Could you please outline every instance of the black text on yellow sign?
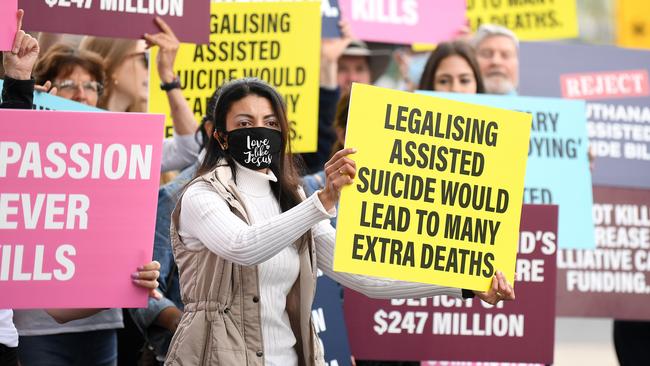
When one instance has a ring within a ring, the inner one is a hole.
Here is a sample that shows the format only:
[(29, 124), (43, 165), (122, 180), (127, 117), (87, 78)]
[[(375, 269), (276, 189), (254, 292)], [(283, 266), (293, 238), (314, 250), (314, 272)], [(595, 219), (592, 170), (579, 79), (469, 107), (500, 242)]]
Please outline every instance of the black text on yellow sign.
[[(183, 93), (198, 121), (205, 114), (210, 97), (218, 87), (229, 80), (250, 77), (262, 79), (279, 90), (286, 102), (292, 148), (293, 152), (311, 152), (317, 149), (318, 107), (318, 90), (320, 62), (320, 3), (314, 2), (280, 3), (213, 3), (211, 9), (210, 42), (205, 45), (182, 44), (175, 63), (175, 72), (179, 77)], [(165, 93), (158, 88), (160, 80), (153, 64), (152, 68), (149, 112), (167, 114), (167, 135), (172, 133), (170, 112)], [(151, 58), (156, 59), (155, 48)]]
[(334, 269), (341, 271), (470, 289), (486, 290), (496, 270), (503, 271), (509, 281), (513, 282), (531, 116), (527, 114), (474, 105), (358, 84), (354, 83), (345, 146), (357, 148), (358, 152), (353, 155), (358, 170), (354, 183), (343, 191), (340, 203)]

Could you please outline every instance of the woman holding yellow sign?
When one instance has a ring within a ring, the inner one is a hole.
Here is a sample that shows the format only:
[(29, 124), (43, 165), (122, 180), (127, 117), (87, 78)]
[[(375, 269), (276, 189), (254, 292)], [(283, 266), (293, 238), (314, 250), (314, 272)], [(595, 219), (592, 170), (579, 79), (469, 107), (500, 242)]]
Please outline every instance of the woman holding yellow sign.
[[(332, 271), (335, 233), (328, 220), (336, 214), (336, 205), (343, 187), (352, 183), (356, 173), (356, 165), (349, 156), (356, 151), (348, 148), (337, 152), (325, 166), (326, 187), (306, 199), (303, 194), (289, 146), (286, 110), (281, 97), (275, 89), (258, 79), (241, 79), (225, 84), (218, 93), (214, 114), (215, 131), (209, 138), (205, 156), (195, 178), (182, 195), (172, 217), (172, 243), (180, 274), (181, 290), (185, 311), (170, 346), (166, 364), (199, 364), (314, 365), (323, 363), (323, 356), (311, 320), (311, 306), (315, 289), (317, 268), (345, 286), (375, 298), (404, 298), (443, 295), (460, 297), (466, 292), (459, 289), (382, 279)], [(514, 291), (498, 271), (490, 291), (476, 294), (482, 299), (493, 304), (502, 299), (514, 299)]]

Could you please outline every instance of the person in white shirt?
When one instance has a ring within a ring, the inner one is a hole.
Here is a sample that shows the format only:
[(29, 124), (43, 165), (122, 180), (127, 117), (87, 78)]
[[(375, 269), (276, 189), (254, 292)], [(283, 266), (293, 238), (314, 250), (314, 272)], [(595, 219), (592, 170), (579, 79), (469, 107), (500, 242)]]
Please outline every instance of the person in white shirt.
[[(350, 157), (356, 150), (348, 148), (339, 151), (325, 165), (326, 187), (307, 198), (302, 198), (296, 169), (288, 145), (289, 131), (285, 107), (277, 91), (261, 80), (248, 78), (228, 82), (219, 91), (213, 115), (215, 128), (207, 143), (206, 154), (194, 180), (187, 186), (172, 217), (172, 242), (180, 276), (181, 290), (185, 311), (169, 349), (166, 365), (215, 363), (280, 365), (319, 364), (318, 351), (307, 342), (315, 337), (309, 318), (317, 267), (337, 282), (372, 297), (383, 298), (405, 298), (444, 295), (460, 297), (466, 292), (453, 288), (376, 278), (332, 271), (336, 231), (328, 222), (334, 216), (341, 189), (352, 183), (356, 173), (355, 163)], [(488, 303), (515, 299), (514, 291), (501, 272), (496, 272), (490, 292), (474, 293)]]

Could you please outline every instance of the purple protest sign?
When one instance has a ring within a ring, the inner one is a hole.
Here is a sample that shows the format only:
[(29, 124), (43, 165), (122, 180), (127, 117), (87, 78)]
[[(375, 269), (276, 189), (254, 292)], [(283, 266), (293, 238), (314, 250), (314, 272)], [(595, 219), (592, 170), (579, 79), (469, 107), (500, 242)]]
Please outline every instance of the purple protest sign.
[(516, 301), (491, 306), (477, 299), (465, 300), (443, 297), (403, 300), (373, 300), (350, 290), (346, 290), (344, 305), (352, 353), (358, 359), (389, 360), (438, 360), (461, 361), (516, 362), (552, 364), (553, 360), (556, 277), (556, 260), (558, 212), (557, 206), (533, 205), (524, 205), (520, 230), (519, 252), (517, 262)]
[(146, 33), (154, 34), (160, 31), (154, 22), (154, 17), (159, 16), (164, 19), (174, 31), (179, 40), (183, 42), (204, 44), (209, 42), (210, 26), (210, 0), (140, 0), (19, 0), (19, 5), (26, 13), (24, 24), (24, 30), (35, 31), (92, 35), (96, 36), (139, 39)]
[(434, 43), (451, 39), (466, 23), (466, 0), (367, 0), (363, 1), (347, 0), (339, 0), (339, 5), (342, 17), (350, 22), (351, 31), (354, 37), (367, 41), (383, 42), (401, 44), (424, 43)]
[[(650, 71), (650, 51), (603, 46), (550, 43), (522, 43), (520, 49), (520, 82), (519, 92), (524, 95), (561, 97), (586, 100), (587, 129), (591, 151), (595, 157), (595, 167), (592, 174), (593, 185), (650, 189), (650, 97), (650, 81), (648, 75)], [(548, 55), (562, 55), (561, 60), (554, 58), (549, 59)], [(548, 147), (548, 151), (557, 151), (557, 146)]]
[(563, 249), (558, 251), (558, 316), (605, 317), (633, 320), (650, 320), (650, 306), (648, 306), (648, 294), (650, 294), (650, 192), (646, 190), (594, 187), (594, 200), (593, 213), (595, 228), (596, 250), (575, 250)]
[(2, 0), (0, 3), (0, 51), (10, 51), (12, 48), (17, 28), (17, 20), (16, 16), (17, 10), (17, 0)]

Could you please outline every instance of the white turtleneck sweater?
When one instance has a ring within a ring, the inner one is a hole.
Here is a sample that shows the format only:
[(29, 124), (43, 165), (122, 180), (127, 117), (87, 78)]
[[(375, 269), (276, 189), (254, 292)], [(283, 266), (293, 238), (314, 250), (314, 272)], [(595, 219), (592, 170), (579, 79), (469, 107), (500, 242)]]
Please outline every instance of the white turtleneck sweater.
[(335, 232), (328, 220), (336, 214), (335, 208), (329, 212), (325, 210), (317, 194), (311, 196), (297, 206), (283, 213), (271, 190), (270, 181), (277, 181), (271, 170), (266, 174), (248, 169), (236, 164), (236, 181), (252, 225), (247, 224), (230, 211), (228, 204), (216, 194), (207, 182), (199, 182), (190, 186), (182, 197), (179, 227), (179, 234), (186, 246), (191, 249), (199, 249), (204, 246), (216, 254), (230, 261), (243, 265), (258, 265), (262, 330), (266, 366), (298, 365), (297, 355), (294, 348), (296, 341), (285, 309), (286, 297), (299, 275), (299, 258), (296, 248), (292, 244), (311, 227), (314, 237), (319, 268), (330, 277), (345, 286), (374, 298), (417, 298), (441, 295), (461, 297), (461, 290), (431, 285), (398, 281), (332, 271), (335, 240)]

